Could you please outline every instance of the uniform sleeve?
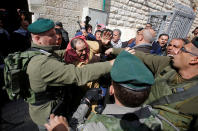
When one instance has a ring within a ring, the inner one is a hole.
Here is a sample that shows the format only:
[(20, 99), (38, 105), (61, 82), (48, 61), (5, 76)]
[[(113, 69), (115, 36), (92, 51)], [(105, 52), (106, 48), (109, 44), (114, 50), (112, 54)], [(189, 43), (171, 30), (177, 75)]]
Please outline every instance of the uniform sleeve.
[[(139, 51), (136, 50), (135, 52), (135, 56), (136, 56), (143, 61), (144, 64), (155, 74), (157, 74), (161, 72), (165, 67), (169, 65), (170, 61), (170, 58), (166, 56), (160, 56), (147, 53), (146, 53)], [(117, 55), (122, 51), (125, 49), (123, 48), (113, 48), (113, 50), (112, 54)]]
[(102, 62), (93, 64), (89, 64), (82, 67), (75, 67), (75, 66), (71, 64), (67, 65), (65, 63), (61, 62), (58, 61), (54, 59), (46, 58), (41, 64), (40, 62), (40, 74), (45, 83), (54, 84), (76, 84), (79, 86), (83, 85), (90, 81), (98, 79), (101, 76), (105, 74), (110, 72), (111, 67), (110, 62)]
[(139, 52), (141, 51), (136, 51), (135, 56), (136, 56), (143, 61), (143, 62), (155, 75), (161, 72), (164, 68), (170, 64), (170, 58), (166, 56), (160, 56), (147, 53)]
[(62, 58), (64, 58), (65, 49), (61, 50), (58, 50), (54, 51), (56, 54)]
[(113, 55), (117, 55), (125, 49), (123, 48), (113, 48), (113, 52), (112, 53)]

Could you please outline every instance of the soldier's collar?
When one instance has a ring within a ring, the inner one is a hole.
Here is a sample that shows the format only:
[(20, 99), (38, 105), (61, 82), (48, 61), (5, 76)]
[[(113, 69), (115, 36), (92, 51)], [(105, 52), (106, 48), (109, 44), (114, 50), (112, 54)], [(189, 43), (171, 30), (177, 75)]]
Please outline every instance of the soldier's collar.
[(60, 47), (61, 46), (54, 45), (42, 46), (32, 43), (31, 47), (41, 49), (46, 51), (50, 53), (54, 52), (54, 50), (58, 50)]

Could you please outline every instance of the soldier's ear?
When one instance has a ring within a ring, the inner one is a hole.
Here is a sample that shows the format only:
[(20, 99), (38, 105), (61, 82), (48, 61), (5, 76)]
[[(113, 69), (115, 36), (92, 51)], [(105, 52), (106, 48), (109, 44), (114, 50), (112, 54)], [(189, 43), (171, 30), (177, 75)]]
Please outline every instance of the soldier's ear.
[(40, 36), (38, 35), (34, 35), (33, 37), (37, 42), (40, 38)]
[(109, 95), (114, 95), (114, 89), (113, 85), (111, 85), (109, 91)]

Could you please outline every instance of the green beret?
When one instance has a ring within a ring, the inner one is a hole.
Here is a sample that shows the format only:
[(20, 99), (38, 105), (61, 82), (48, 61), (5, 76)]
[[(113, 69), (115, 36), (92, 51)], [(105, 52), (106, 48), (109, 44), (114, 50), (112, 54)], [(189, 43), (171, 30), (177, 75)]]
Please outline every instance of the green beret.
[(194, 37), (192, 41), (192, 44), (196, 47), (198, 48), (198, 37)]
[(111, 70), (110, 74), (113, 81), (119, 84), (123, 87), (136, 91), (140, 91), (151, 87), (151, 86), (154, 82), (154, 78), (152, 73), (151, 72), (144, 64), (140, 59), (126, 51), (122, 51), (117, 57)]
[(42, 18), (38, 20), (28, 26), (28, 31), (34, 34), (37, 34), (45, 32), (53, 28), (54, 28), (55, 25), (53, 21), (49, 19), (46, 19)]

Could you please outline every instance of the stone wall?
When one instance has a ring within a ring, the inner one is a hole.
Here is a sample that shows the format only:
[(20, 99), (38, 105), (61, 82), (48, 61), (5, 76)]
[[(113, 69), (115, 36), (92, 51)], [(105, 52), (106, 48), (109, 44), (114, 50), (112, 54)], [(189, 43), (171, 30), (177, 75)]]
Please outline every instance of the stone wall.
[(81, 0), (28, 0), (29, 8), (30, 11), (35, 13), (34, 14), (33, 17), (33, 21), (40, 17), (47, 18), (49, 18), (55, 21), (59, 21), (63, 23), (64, 29), (68, 30), (69, 36), (71, 39), (79, 28), (78, 22), (77, 24), (78, 18), (81, 20), (83, 8), (86, 7), (102, 10), (103, 6), (103, 4), (101, 0), (85, 0), (87, 1)]
[[(123, 40), (127, 40), (132, 37), (134, 37), (136, 33), (135, 32), (138, 26), (139, 27), (144, 27), (147, 21), (149, 16), (149, 12), (169, 12), (173, 10), (175, 2), (180, 3), (189, 7), (191, 6), (191, 2), (188, 0), (142, 0), (111, 0), (108, 11), (109, 13), (109, 17), (108, 24), (109, 28), (119, 28), (123, 32), (122, 39)], [(194, 22), (190, 32), (195, 28), (198, 23), (198, 18), (196, 18)]]
[[(105, 6), (105, 10), (108, 14), (107, 27), (111, 29), (119, 28), (122, 32), (122, 36), (121, 38), (123, 41), (128, 40), (133, 36), (134, 38), (137, 27), (144, 27), (148, 19), (149, 12), (169, 12), (173, 10), (174, 6), (174, 2), (180, 3), (190, 7), (192, 4), (191, 0), (106, 0)], [(80, 0), (28, 0), (30, 12), (34, 12), (33, 19), (34, 21), (39, 17), (49, 18), (55, 21), (61, 21), (64, 27), (68, 32), (70, 38), (73, 37), (76, 31), (79, 27), (77, 23), (78, 17), (80, 21), (82, 19), (83, 9), (85, 7), (101, 10), (103, 9), (104, 0), (86, 0), (88, 1)], [(190, 32), (195, 28), (198, 23), (198, 18), (196, 18), (194, 22)]]

